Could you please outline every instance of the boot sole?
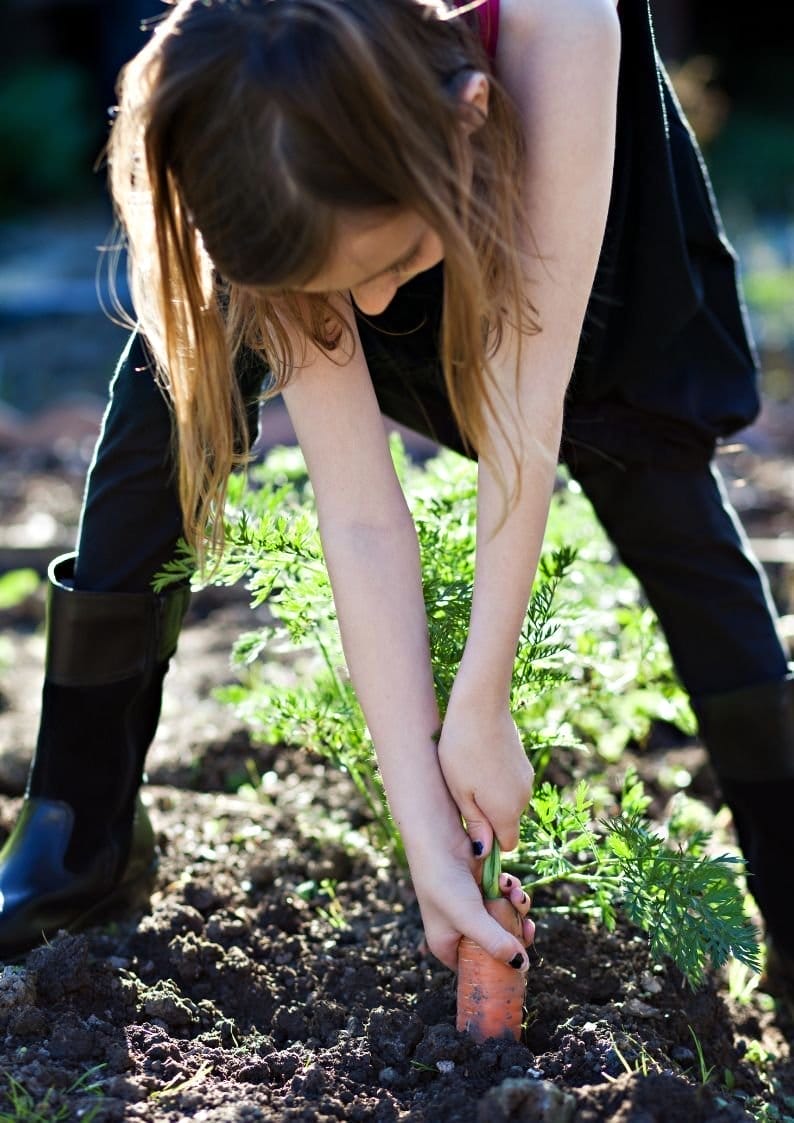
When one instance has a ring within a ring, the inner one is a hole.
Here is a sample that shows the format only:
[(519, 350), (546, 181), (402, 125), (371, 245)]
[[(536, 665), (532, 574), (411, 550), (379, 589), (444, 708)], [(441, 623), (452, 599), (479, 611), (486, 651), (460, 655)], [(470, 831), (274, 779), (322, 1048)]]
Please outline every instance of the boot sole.
[(153, 858), (151, 864), (135, 877), (117, 886), (113, 890), (68, 921), (46, 928), (39, 929), (37, 935), (26, 940), (20, 944), (8, 946), (0, 950), (0, 965), (22, 964), (30, 952), (51, 942), (60, 932), (77, 933), (89, 927), (101, 924), (121, 915), (140, 909), (144, 911), (148, 908), (158, 866), (157, 858)]
[(147, 908), (154, 888), (158, 866), (158, 857), (154, 856), (150, 864), (133, 878), (119, 884), (113, 890), (80, 914), (67, 925), (62, 926), (66, 931), (74, 933), (103, 922), (118, 914)]

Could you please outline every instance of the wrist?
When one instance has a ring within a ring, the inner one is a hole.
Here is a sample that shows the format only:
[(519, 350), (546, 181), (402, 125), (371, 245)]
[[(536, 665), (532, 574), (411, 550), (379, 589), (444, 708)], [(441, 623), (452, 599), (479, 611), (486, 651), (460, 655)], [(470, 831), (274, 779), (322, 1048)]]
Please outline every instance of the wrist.
[(432, 818), (415, 821), (401, 833), (403, 844), (414, 884), (421, 884), (433, 877), (439, 858), (444, 855), (454, 857), (465, 863), (470, 863), (472, 859), (471, 841), (465, 831), (459, 810), (450, 800), (450, 807), (436, 812)]
[(377, 752), (382, 780), (392, 816), (402, 836), (407, 850), (411, 844), (420, 845), (437, 840), (440, 834), (451, 834), (460, 829), (460, 814), (445, 783), (439, 762), (436, 740), (431, 736), (419, 746), (397, 753), (384, 754)]
[(478, 713), (496, 714), (509, 708), (512, 680), (512, 664), (509, 670), (496, 668), (493, 664), (483, 665), (479, 660), (464, 657), (456, 674), (449, 701), (448, 711), (454, 707), (457, 710), (475, 709)]

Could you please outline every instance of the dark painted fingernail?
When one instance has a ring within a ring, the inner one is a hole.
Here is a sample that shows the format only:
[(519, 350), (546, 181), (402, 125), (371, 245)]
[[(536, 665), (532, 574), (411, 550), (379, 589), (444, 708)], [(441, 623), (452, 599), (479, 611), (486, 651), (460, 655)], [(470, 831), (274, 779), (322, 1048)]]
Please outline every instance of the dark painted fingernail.
[(530, 965), (536, 967), (541, 966), (543, 962), (543, 958), (532, 943), (527, 949), (527, 953)]
[(512, 888), (513, 884), (513, 879), (509, 875), (505, 875), (504, 882), (506, 888)]
[(525, 957), (520, 953), (516, 953), (516, 955), (510, 960), (508, 965), (517, 970), (522, 968), (525, 964)]
[(484, 845), (482, 841), (477, 840), (472, 842), (472, 850), (475, 857), (479, 857), (483, 854), (484, 850)]
[(527, 896), (526, 892), (522, 892), (522, 904), (527, 903), (528, 899), (528, 894)]

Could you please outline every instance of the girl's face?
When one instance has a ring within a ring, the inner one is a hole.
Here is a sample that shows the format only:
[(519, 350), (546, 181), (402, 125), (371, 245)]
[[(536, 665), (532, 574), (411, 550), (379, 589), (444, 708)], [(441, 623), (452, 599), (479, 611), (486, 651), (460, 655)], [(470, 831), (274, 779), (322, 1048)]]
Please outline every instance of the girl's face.
[[(400, 286), (443, 260), (444, 252), (440, 237), (416, 212), (405, 208), (393, 207), (343, 214), (338, 221), (336, 242), (328, 262), (303, 288), (306, 293), (350, 292), (359, 310), (366, 315), (377, 315), (386, 309)], [(471, 71), (459, 93), (461, 104), (476, 110), (480, 117), (473, 124), (471, 115), (462, 118), (464, 131), (470, 135), (488, 116), (489, 80), (481, 71)]]
[(367, 212), (346, 216), (339, 222), (337, 239), (328, 263), (301, 291), (317, 293), (350, 292), (359, 310), (366, 315), (377, 315), (385, 310), (393, 298), (398, 287), (440, 262), (444, 255), (440, 238), (419, 215), (410, 210), (391, 209)]

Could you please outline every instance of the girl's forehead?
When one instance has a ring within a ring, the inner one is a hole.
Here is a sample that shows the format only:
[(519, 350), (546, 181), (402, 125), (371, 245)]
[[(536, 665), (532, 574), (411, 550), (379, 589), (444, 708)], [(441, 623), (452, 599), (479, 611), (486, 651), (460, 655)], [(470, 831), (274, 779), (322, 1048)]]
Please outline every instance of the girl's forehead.
[(382, 232), (400, 223), (413, 213), (406, 207), (395, 204), (390, 206), (353, 209), (339, 209), (336, 214), (334, 224), (338, 237), (358, 237), (366, 235), (372, 232)]

